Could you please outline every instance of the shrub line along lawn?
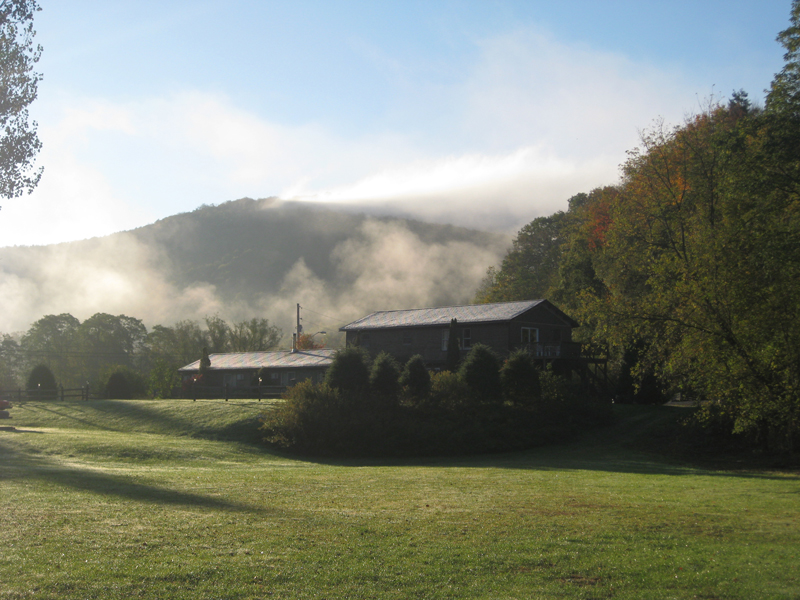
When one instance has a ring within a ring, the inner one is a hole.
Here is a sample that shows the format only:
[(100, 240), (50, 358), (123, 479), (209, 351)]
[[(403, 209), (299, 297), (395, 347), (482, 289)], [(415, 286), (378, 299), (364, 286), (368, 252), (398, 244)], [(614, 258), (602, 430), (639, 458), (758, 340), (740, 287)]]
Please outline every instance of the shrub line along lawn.
[(27, 402), (11, 408), (13, 431), (0, 431), (0, 499), (4, 523), (0, 530), (0, 598), (510, 598), (729, 599), (800, 598), (800, 480), (795, 472), (723, 470), (680, 463), (633, 449), (638, 438), (653, 435), (680, 410), (660, 407), (617, 407), (619, 424), (568, 444), (503, 455), (395, 461), (314, 461), (273, 453), (258, 443), (258, 417), (268, 404), (248, 401), (168, 401)]

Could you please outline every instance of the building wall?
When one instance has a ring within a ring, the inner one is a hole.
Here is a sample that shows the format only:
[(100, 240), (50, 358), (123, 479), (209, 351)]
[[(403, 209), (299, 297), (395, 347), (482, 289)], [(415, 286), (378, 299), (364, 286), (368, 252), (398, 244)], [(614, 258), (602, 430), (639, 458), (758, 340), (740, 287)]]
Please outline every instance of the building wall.
[[(509, 322), (484, 323), (472, 324), (466, 323), (457, 325), (457, 335), (463, 339), (465, 330), (469, 330), (469, 338), (470, 346), (480, 343), (490, 347), (502, 357), (516, 349), (528, 345), (523, 336), (523, 329), (535, 330), (538, 344), (536, 348), (541, 353), (546, 345), (548, 352), (558, 352), (557, 348), (564, 342), (572, 342), (571, 326), (544, 306), (537, 306)], [(443, 332), (449, 331), (449, 325), (377, 329), (346, 332), (346, 345), (358, 345), (367, 350), (373, 355), (386, 351), (403, 363), (416, 354), (421, 354), (427, 363), (434, 366), (445, 362), (447, 353), (443, 341)], [(470, 348), (462, 348), (462, 356), (468, 352)]]
[(538, 330), (538, 339), (540, 343), (548, 343), (571, 342), (572, 338), (572, 328), (560, 318), (545, 307), (538, 306), (511, 321), (510, 326), (510, 348), (514, 349), (524, 344), (522, 333), (522, 328), (529, 328)]
[[(319, 367), (308, 367), (304, 368), (279, 368), (269, 370), (271, 377), (261, 384), (266, 386), (290, 386), (306, 379), (311, 379), (316, 383), (322, 382), (327, 369)], [(206, 385), (220, 386), (227, 385), (231, 387), (248, 387), (255, 385), (254, 380), (258, 371), (257, 369), (244, 369), (240, 370), (209, 370), (206, 380)]]

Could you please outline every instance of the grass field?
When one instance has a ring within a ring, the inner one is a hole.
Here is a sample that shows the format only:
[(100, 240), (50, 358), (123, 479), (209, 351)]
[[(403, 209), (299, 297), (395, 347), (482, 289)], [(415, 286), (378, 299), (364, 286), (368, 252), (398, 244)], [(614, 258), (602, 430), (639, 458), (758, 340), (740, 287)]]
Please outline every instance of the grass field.
[(618, 407), (619, 424), (571, 443), (507, 455), (395, 462), (319, 462), (272, 454), (257, 443), (256, 422), (265, 402), (157, 401), (30, 402), (11, 408), (13, 431), (0, 431), (0, 599), (35, 598), (433, 598), (800, 599), (800, 479), (795, 472), (720, 470), (677, 463), (633, 450), (637, 438), (657, 436), (681, 408)]

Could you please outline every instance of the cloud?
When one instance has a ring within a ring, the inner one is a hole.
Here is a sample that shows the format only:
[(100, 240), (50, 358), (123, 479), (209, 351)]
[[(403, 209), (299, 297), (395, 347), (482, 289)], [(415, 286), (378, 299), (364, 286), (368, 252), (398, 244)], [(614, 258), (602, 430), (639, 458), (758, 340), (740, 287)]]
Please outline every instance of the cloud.
[(0, 245), (70, 240), (132, 228), (171, 214), (243, 196), (359, 202), (375, 209), (483, 228), (517, 228), (537, 216), (564, 207), (570, 195), (616, 181), (620, 162), (637, 141), (637, 131), (659, 116), (676, 123), (696, 100), (696, 89), (678, 73), (665, 72), (628, 57), (562, 41), (539, 29), (527, 28), (477, 42), (478, 58), (458, 76), (436, 86), (404, 76), (397, 102), (377, 130), (342, 133), (333, 123), (316, 122), (313, 114), (303, 123), (279, 123), (268, 114), (244, 109), (229, 95), (193, 90), (120, 102), (63, 95), (43, 112), (41, 135), (45, 145), (40, 162), (47, 167), (40, 186), (31, 197), (6, 202), (0, 220)]
[(183, 319), (200, 320), (215, 313), (230, 321), (264, 316), (288, 333), (292, 330), (297, 301), (312, 311), (303, 320), (310, 331), (327, 330), (331, 340), (339, 326), (375, 310), (467, 303), (471, 300), (489, 265), (498, 263), (506, 247), (505, 240), (472, 242), (425, 240), (402, 223), (366, 219), (349, 237), (336, 244), (332, 252), (333, 273), (315, 273), (302, 257), (284, 272), (273, 288), (229, 302), (210, 282), (200, 280), (184, 286), (174, 283), (172, 262), (167, 251), (157, 245), (145, 244), (131, 232), (76, 243), (36, 247), (4, 248), (0, 254), (0, 296), (5, 300), (0, 317), (0, 333), (22, 332), (43, 315), (69, 313), (83, 321), (95, 313), (123, 314), (141, 319), (150, 329), (156, 324), (171, 325)]
[(303, 181), (280, 192), (282, 197), (373, 205), (394, 213), (482, 228), (517, 229), (532, 218), (566, 208), (566, 200), (573, 194), (616, 182), (625, 151), (636, 146), (639, 132), (658, 116), (679, 123), (687, 106), (696, 100), (691, 85), (678, 74), (666, 72), (621, 55), (562, 43), (538, 29), (525, 29), (480, 42), (481, 56), (463, 82), (454, 85), (448, 96), (455, 117), (448, 120), (450, 130), (434, 132), (450, 142), (437, 140), (435, 145), (448, 153), (442, 157), (421, 151), (417, 160), (399, 161), (340, 186), (324, 188), (316, 181)]
[(659, 116), (679, 120), (695, 100), (696, 89), (678, 73), (667, 72), (630, 57), (577, 44), (565, 44), (544, 31), (529, 28), (481, 41), (481, 56), (464, 88), (463, 124), (470, 134), (486, 147), (506, 148), (529, 144), (533, 140), (557, 155), (577, 162), (601, 156), (621, 160), (625, 151), (638, 142), (637, 131)]
[(291, 329), (295, 306), (298, 300), (314, 311), (308, 318), (308, 329), (328, 331), (377, 310), (383, 310), (469, 303), (486, 273), (487, 266), (497, 264), (507, 245), (486, 246), (463, 241), (431, 242), (423, 240), (401, 223), (367, 219), (351, 238), (338, 244), (332, 254), (337, 285), (332, 285), (310, 269), (301, 257), (286, 274), (277, 293), (265, 294), (255, 303), (287, 332)]
[(0, 264), (0, 295), (4, 300), (4, 309), (0, 318), (0, 331), (6, 332), (23, 330), (43, 315), (68, 312), (83, 320), (97, 312), (122, 313), (139, 318), (150, 324), (176, 321), (191, 315), (213, 314), (224, 309), (213, 286), (202, 282), (180, 289), (168, 281), (169, 260), (159, 251), (143, 244), (130, 234), (123, 234), (90, 240), (76, 245), (60, 244), (34, 248), (8, 248), (4, 250)]
[(567, 199), (576, 193), (615, 181), (616, 166), (602, 160), (587, 160), (577, 163), (547, 152), (540, 147), (524, 147), (505, 155), (494, 156), (477, 154), (448, 157), (439, 160), (419, 161), (374, 173), (352, 184), (316, 193), (300, 185), (286, 191), (281, 196), (298, 199), (344, 203), (360, 209), (418, 218), (443, 223), (450, 223), (476, 228), (514, 231), (534, 217), (564, 209)]

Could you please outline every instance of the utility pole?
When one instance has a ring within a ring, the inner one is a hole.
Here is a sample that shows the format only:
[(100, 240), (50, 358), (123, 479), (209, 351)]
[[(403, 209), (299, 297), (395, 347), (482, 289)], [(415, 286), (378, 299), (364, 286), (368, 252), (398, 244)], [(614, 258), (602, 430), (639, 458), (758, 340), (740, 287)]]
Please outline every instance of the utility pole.
[(300, 337), (302, 330), (300, 311), (301, 306), (298, 302), (296, 305), (297, 316), (296, 314), (296, 331), (293, 335), (292, 351), (293, 353), (297, 351), (297, 348), (300, 341)]
[(298, 338), (302, 332), (302, 327), (301, 322), (300, 311), (301, 307), (299, 303), (297, 303), (296, 331)]

